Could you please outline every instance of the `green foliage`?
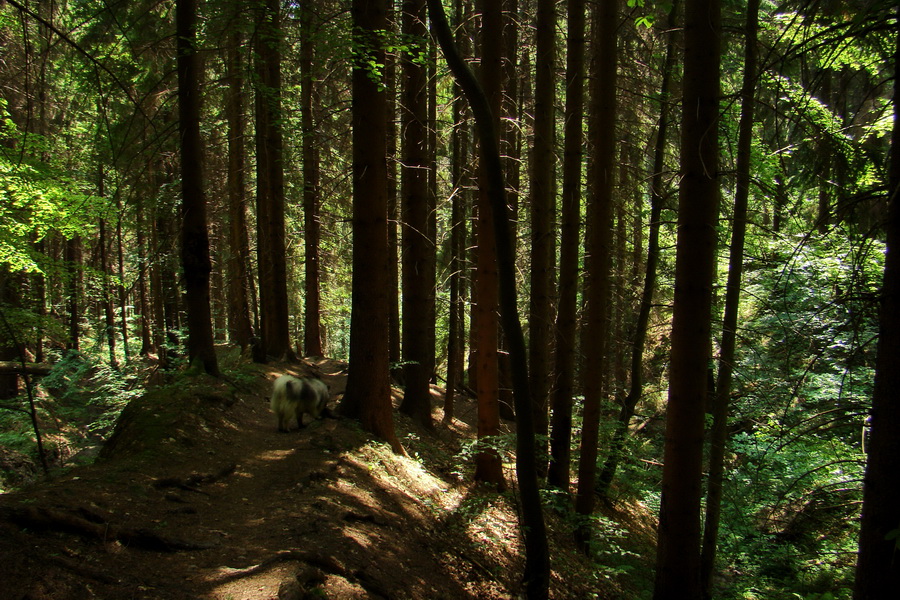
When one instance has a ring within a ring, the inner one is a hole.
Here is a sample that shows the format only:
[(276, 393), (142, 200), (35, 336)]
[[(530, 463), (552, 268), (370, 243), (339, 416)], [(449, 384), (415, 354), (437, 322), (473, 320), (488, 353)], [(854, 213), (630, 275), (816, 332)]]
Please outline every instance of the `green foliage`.
[[(780, 37), (781, 42), (820, 66), (837, 70), (844, 68), (867, 72), (872, 75), (879, 76), (883, 67), (883, 50), (869, 41), (851, 34), (859, 32), (860, 22), (835, 18), (832, 22), (820, 15), (806, 15), (792, 11), (773, 11), (771, 21), (765, 22), (762, 26), (770, 28)], [(884, 43), (876, 38), (875, 43)]]
[[(861, 436), (872, 385), (877, 308), (875, 300), (883, 262), (883, 245), (843, 231), (814, 239), (799, 237), (770, 240), (763, 253), (749, 267), (737, 372), (738, 379), (726, 465), (719, 558), (728, 576), (721, 598), (849, 598), (857, 538), (857, 524), (864, 460)], [(767, 266), (782, 265), (774, 275)]]
[(455, 456), (452, 474), (462, 479), (466, 479), (468, 473), (471, 469), (476, 456), (481, 453), (489, 451), (498, 453), (506, 463), (514, 454), (516, 441), (514, 433), (493, 436), (488, 436), (478, 439), (467, 440), (461, 445), (461, 449)]
[(384, 72), (385, 64), (376, 59), (379, 53), (395, 47), (394, 41), (395, 35), (391, 30), (364, 31), (354, 27), (353, 36), (353, 63), (355, 68), (363, 70), (369, 78), (377, 85), (379, 90), (385, 90)]
[[(648, 11), (646, 14), (642, 14), (635, 17), (635, 26), (642, 27), (649, 29), (653, 26), (655, 19), (655, 15)], [(632, 9), (637, 8), (645, 9), (645, 0), (627, 0), (627, 6)], [(663, 6), (664, 12), (668, 12), (667, 8)]]
[[(30, 158), (26, 154), (3, 149), (0, 153), (0, 264), (7, 264), (13, 272), (41, 272), (42, 258), (34, 248), (34, 244), (53, 232), (67, 238), (83, 233), (90, 229), (89, 223), (105, 205), (103, 201), (84, 192), (84, 186), (41, 162)], [(6, 136), (18, 134), (11, 125), (2, 103), (0, 103), (0, 117), (3, 121)], [(36, 140), (35, 136), (19, 135), (18, 139), (22, 140), (25, 146), (35, 146), (23, 140)]]
[(588, 517), (579, 517), (590, 522), (591, 533), (589, 554), (593, 562), (593, 575), (599, 580), (611, 580), (630, 576), (640, 564), (638, 554), (626, 548), (625, 541), (629, 535), (628, 531), (611, 519), (601, 514), (595, 514)]
[(78, 423), (88, 431), (104, 436), (112, 429), (120, 412), (129, 402), (142, 394), (143, 390), (136, 378), (139, 373), (110, 367), (107, 363), (74, 351), (67, 351), (59, 357), (50, 373), (41, 380), (41, 386), (53, 399), (54, 411), (68, 422)]
[(0, 409), (0, 447), (11, 450), (23, 455), (34, 455), (35, 447), (33, 432), (28, 414), (24, 410), (11, 410), (5, 406)]

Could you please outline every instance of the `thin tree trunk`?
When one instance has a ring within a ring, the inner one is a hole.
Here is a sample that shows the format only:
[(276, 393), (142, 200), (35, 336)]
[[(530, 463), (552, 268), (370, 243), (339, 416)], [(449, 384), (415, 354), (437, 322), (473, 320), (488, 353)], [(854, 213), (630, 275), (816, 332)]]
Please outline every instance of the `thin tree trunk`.
[(202, 167), (203, 155), (200, 133), (200, 79), (202, 74), (196, 48), (197, 0), (176, 0), (176, 15), (179, 127), (181, 146), (182, 201), (181, 209), (182, 225), (181, 254), (185, 286), (188, 324), (188, 353), (190, 362), (200, 361), (207, 373), (218, 376), (219, 372), (215, 352), (211, 318), (209, 280), (211, 268)]
[(148, 267), (146, 240), (144, 230), (148, 225), (144, 212), (143, 203), (138, 203), (137, 214), (136, 240), (138, 259), (138, 273), (137, 277), (141, 343), (140, 355), (146, 356), (155, 350), (151, 335), (151, 306), (148, 295)]
[(353, 166), (353, 248), (350, 350), (350, 367), (345, 395), (341, 405), (342, 412), (361, 420), (363, 428), (388, 442), (397, 453), (405, 453), (394, 431), (391, 395), (388, 347), (388, 312), (389, 302), (387, 214), (386, 127), (386, 93), (367, 68), (367, 64), (384, 64), (384, 51), (376, 36), (387, 27), (386, 0), (353, 0), (351, 10), (358, 54), (352, 73)]
[(526, 562), (523, 577), (525, 596), (531, 600), (542, 600), (548, 597), (550, 568), (549, 550), (539, 491), (526, 350), (524, 337), (518, 317), (515, 272), (515, 261), (505, 194), (505, 186), (497, 139), (496, 124), (488, 98), (455, 49), (451, 33), (439, 0), (428, 0), (433, 29), (440, 43), (449, 66), (465, 92), (473, 111), (478, 129), (483, 169), (489, 177), (490, 207), (493, 212), (497, 247), (497, 261), (500, 278), (500, 311), (511, 354), (514, 392), (518, 417), (516, 451), (516, 468), (522, 508), (521, 527), (525, 542)]
[(244, 99), (241, 47), (244, 39), (237, 26), (229, 37), (225, 59), (225, 64), (227, 87), (225, 107), (228, 130), (228, 168), (227, 179), (229, 227), (228, 238), (230, 254), (228, 264), (228, 285), (229, 335), (231, 341), (246, 350), (251, 344), (254, 334), (250, 313), (248, 290), (250, 251), (248, 235), (246, 186), (245, 177), (246, 167)]
[[(159, 257), (151, 266), (151, 294), (154, 303), (155, 335), (155, 344), (159, 350), (160, 362), (167, 366), (168, 349), (175, 346), (180, 342), (176, 332), (180, 325), (179, 318), (179, 300), (178, 279), (175, 273), (176, 265), (173, 256), (173, 240), (177, 238), (173, 219), (168, 208), (157, 204), (154, 208), (152, 235), (153, 255)], [(158, 186), (174, 184), (174, 178), (167, 172), (159, 175), (156, 182)]]
[(569, 492), (571, 467), (572, 413), (575, 374), (579, 243), (581, 215), (583, 138), (584, 73), (585, 23), (584, 0), (569, 0), (567, 10), (567, 45), (565, 128), (559, 279), (559, 298), (556, 324), (554, 385), (552, 400), (552, 422), (548, 476), (548, 485)]
[[(106, 219), (101, 218), (99, 222), (98, 244), (100, 268), (102, 279), (102, 296), (101, 300), (104, 316), (104, 337), (107, 344), (109, 364), (115, 369), (118, 365), (116, 355), (115, 318), (109, 272), (108, 241)], [(103, 174), (101, 169), (98, 191), (100, 196), (104, 196)]]
[(661, 504), (660, 508), (654, 600), (686, 600), (700, 598), (700, 559), (701, 525), (700, 520), (705, 403), (707, 394), (712, 292), (716, 251), (716, 232), (718, 201), (718, 152), (719, 78), (721, 25), (719, 0), (687, 0), (685, 7), (684, 77), (682, 105), (681, 163), (682, 177), (679, 202), (668, 404)]
[(66, 241), (65, 258), (68, 272), (67, 285), (68, 311), (68, 334), (67, 349), (78, 351), (80, 347), (81, 319), (81, 305), (80, 301), (83, 282), (82, 257), (82, 245), (80, 236), (75, 236)]
[[(518, 0), (497, 0), (501, 4), (502, 52), (500, 78), (497, 83), (500, 97), (498, 110), (499, 120), (498, 134), (505, 179), (507, 203), (509, 207), (514, 247), (513, 252), (517, 253), (521, 181), (522, 161), (521, 131), (524, 126), (520, 79), (527, 80), (530, 74), (529, 64), (519, 64), (520, 41), (519, 30), (520, 17)], [(500, 418), (515, 421), (511, 366), (508, 344), (501, 328), (498, 340), (498, 397)]]
[[(31, 282), (33, 289), (33, 297), (32, 301), (35, 313), (38, 317), (36, 330), (34, 336), (34, 361), (40, 363), (44, 362), (44, 323), (47, 313), (47, 282), (43, 273), (38, 272), (33, 274), (31, 278)], [(34, 246), (37, 254), (43, 256), (48, 255), (48, 249), (49, 241), (46, 237), (36, 241)]]
[[(829, 231), (832, 220), (832, 184), (831, 180), (834, 162), (833, 157), (834, 151), (832, 142), (830, 138), (831, 133), (823, 127), (818, 134), (822, 137), (817, 144), (820, 163), (818, 176), (819, 182), (819, 187), (816, 226), (817, 231), (820, 235), (824, 235)], [(830, 109), (832, 98), (831, 71), (826, 68), (821, 73), (822, 82), (819, 94), (826, 106)]]
[[(893, 135), (889, 167), (889, 205), (886, 225), (887, 249), (881, 299), (875, 382), (872, 405), (868, 456), (863, 486), (863, 504), (854, 595), (854, 600), (877, 600), (900, 589), (900, 552), (897, 545), (900, 528), (900, 480), (897, 476), (897, 459), (900, 454), (900, 404), (896, 395), (900, 386), (900, 253), (900, 120), (900, 79), (895, 78)], [(894, 58), (895, 70), (900, 69), (900, 34), (898, 32)], [(900, 7), (896, 13), (900, 19)]]
[[(448, 361), (443, 423), (448, 424), (453, 420), (456, 389), (463, 381), (464, 331), (464, 282), (466, 226), (466, 205), (468, 182), (468, 121), (465, 117), (465, 101), (458, 83), (454, 82), (453, 123), (451, 142), (451, 161), (453, 192), (451, 202), (449, 287), (448, 350)], [(464, 53), (467, 49), (467, 32), (463, 25), (465, 12), (463, 0), (455, 0), (455, 22), (459, 24), (456, 36), (457, 47)]]
[(678, 1), (672, 3), (666, 29), (670, 32), (662, 74), (661, 97), (649, 194), (651, 208), (647, 240), (647, 257), (643, 288), (631, 344), (630, 379), (629, 391), (622, 404), (607, 457), (598, 480), (597, 491), (602, 498), (608, 499), (609, 488), (615, 476), (628, 432), (628, 426), (642, 395), (643, 385), (643, 356), (656, 285), (659, 247), (660, 218), (664, 196), (663, 177), (670, 119), (672, 76), (675, 63), (675, 42), (674, 31), (676, 26)]
[(402, 55), (402, 71), (404, 84), (401, 126), (403, 161), (401, 187), (403, 204), (402, 315), (402, 341), (405, 391), (400, 410), (427, 428), (432, 428), (430, 383), (434, 369), (435, 327), (435, 232), (432, 226), (432, 218), (435, 211), (434, 198), (429, 189), (430, 162), (428, 148), (428, 79), (425, 65), (416, 62), (416, 58), (424, 53), (429, 40), (425, 23), (426, 9), (425, 0), (405, 0), (402, 5), (402, 27), (404, 36), (411, 48)]
[(120, 310), (120, 323), (122, 338), (123, 357), (126, 363), (129, 361), (129, 335), (127, 317), (127, 290), (125, 284), (125, 277), (123, 235), (122, 229), (123, 209), (121, 202), (118, 198), (116, 203), (118, 214), (116, 224), (117, 267), (118, 283), (117, 288)]
[(313, 116), (313, 86), (314, 42), (312, 24), (313, 10), (309, 3), (301, 5), (301, 52), (300, 63), (301, 85), (301, 116), (303, 173), (304, 177), (303, 198), (305, 245), (305, 299), (304, 344), (305, 355), (322, 357), (323, 353), (321, 322), (320, 281), (320, 265), (319, 248), (320, 238), (319, 203), (319, 161), (318, 144)]
[[(159, 257), (150, 264), (150, 295), (152, 304), (153, 334), (154, 345), (159, 353), (160, 362), (164, 363), (166, 358), (169, 324), (168, 316), (169, 296), (170, 287), (163, 285), (164, 280), (168, 282), (171, 278), (167, 277), (168, 270), (167, 252), (163, 252), (162, 241), (167, 234), (166, 220), (160, 213), (161, 207), (157, 205), (153, 209), (153, 217), (147, 221), (151, 226), (151, 255)], [(159, 177), (156, 183), (161, 183), (163, 178)]]
[(714, 572), (718, 534), (721, 511), (725, 448), (727, 440), (727, 423), (734, 365), (737, 327), (746, 232), (750, 177), (755, 95), (757, 80), (757, 41), (759, 0), (748, 0), (745, 33), (744, 71), (741, 96), (742, 106), (737, 151), (735, 200), (722, 332), (711, 436), (707, 495), (701, 557), (701, 582), (703, 598), (712, 599), (712, 577)]
[[(399, 232), (400, 210), (398, 171), (398, 126), (397, 101), (397, 63), (396, 52), (386, 53), (384, 71), (387, 94), (386, 106), (387, 140), (386, 144), (387, 178), (388, 244), (389, 259), (388, 263), (390, 292), (389, 299), (389, 334), (388, 338), (392, 380), (398, 384), (402, 384), (403, 378), (401, 347), (400, 288), (400, 236)], [(397, 30), (395, 0), (389, 0), (387, 9), (388, 29), (394, 35)]]
[[(594, 34), (593, 80), (589, 130), (593, 143), (594, 157), (589, 179), (593, 192), (588, 213), (588, 228), (586, 237), (587, 273), (585, 296), (587, 303), (587, 320), (583, 343), (585, 365), (583, 371), (584, 404), (581, 449), (575, 507), (577, 514), (587, 518), (593, 512), (595, 501), (596, 465), (598, 449), (600, 410), (605, 381), (609, 327), (611, 215), (615, 170), (616, 79), (617, 72), (616, 32), (618, 21), (618, 0), (603, 0), (595, 11)], [(588, 552), (591, 533), (590, 521), (585, 518), (576, 530), (576, 541), (584, 552)]]
[[(534, 138), (532, 149), (531, 196), (531, 291), (529, 307), (529, 363), (536, 435), (539, 435), (538, 454), (547, 457), (548, 413), (548, 400), (550, 389), (550, 347), (552, 336), (553, 300), (551, 292), (551, 282), (554, 258), (555, 176), (555, 74), (556, 19), (555, 0), (538, 0), (536, 27)], [(540, 460), (541, 474), (546, 475), (547, 461)]]
[(521, 139), (522, 123), (521, 118), (520, 77), (528, 77), (527, 65), (519, 65), (520, 37), (519, 24), (521, 16), (519, 12), (519, 0), (496, 0), (501, 3), (503, 16), (502, 33), (504, 50), (501, 85), (503, 89), (500, 112), (501, 123), (499, 128), (501, 155), (504, 165), (504, 171), (507, 189), (507, 202), (513, 217), (512, 221), (515, 229), (519, 205), (519, 195), (521, 184)]

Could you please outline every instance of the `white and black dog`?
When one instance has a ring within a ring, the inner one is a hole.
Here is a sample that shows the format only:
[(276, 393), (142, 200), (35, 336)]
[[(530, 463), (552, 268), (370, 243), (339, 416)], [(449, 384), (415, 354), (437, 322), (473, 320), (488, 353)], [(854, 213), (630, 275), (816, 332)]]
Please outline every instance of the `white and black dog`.
[(270, 407), (277, 417), (279, 431), (288, 431), (291, 419), (295, 417), (299, 428), (304, 428), (303, 417), (304, 413), (309, 413), (315, 420), (327, 410), (326, 405), (330, 397), (329, 388), (323, 381), (314, 377), (305, 377), (299, 378), (289, 375), (281, 375), (274, 383), (273, 392), (270, 402)]

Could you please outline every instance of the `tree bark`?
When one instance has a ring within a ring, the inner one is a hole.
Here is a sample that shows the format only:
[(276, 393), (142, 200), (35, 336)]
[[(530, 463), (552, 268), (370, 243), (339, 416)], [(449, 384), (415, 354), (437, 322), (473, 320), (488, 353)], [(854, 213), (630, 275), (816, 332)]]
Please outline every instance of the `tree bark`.
[(433, 29), (452, 72), (464, 91), (472, 108), (478, 130), (484, 173), (488, 175), (490, 207), (493, 212), (497, 247), (497, 262), (500, 278), (500, 311), (511, 354), (514, 394), (518, 416), (516, 446), (516, 468), (522, 508), (521, 528), (524, 536), (526, 561), (523, 577), (526, 598), (535, 600), (548, 598), (550, 566), (548, 543), (538, 484), (534, 434), (525, 343), (517, 312), (515, 264), (505, 192), (503, 170), (498, 146), (496, 124), (488, 98), (455, 49), (451, 32), (439, 0), (427, 0)]
[(281, 89), (281, 53), (282, 33), (280, 23), (280, 4), (278, 0), (266, 0), (256, 6), (256, 32), (255, 49), (257, 54), (256, 67), (258, 79), (256, 91), (257, 209), (258, 253), (261, 335), (265, 356), (279, 359), (294, 359), (294, 354), (291, 348), (288, 313), (284, 197), (284, 179)]
[(377, 35), (387, 27), (386, 0), (353, 0), (351, 11), (356, 39), (354, 46), (357, 52), (352, 74), (353, 168), (353, 247), (350, 349), (350, 365), (346, 392), (341, 407), (342, 412), (361, 420), (363, 428), (389, 443), (396, 453), (405, 453), (394, 431), (388, 353), (388, 308), (389, 304), (387, 218), (386, 119), (369, 117), (386, 114), (386, 94), (369, 65), (384, 65), (384, 52)]
[(243, 43), (243, 37), (238, 26), (231, 34), (225, 52), (225, 76), (227, 83), (225, 108), (228, 131), (228, 164), (227, 183), (229, 226), (228, 239), (230, 253), (228, 263), (228, 292), (229, 338), (244, 350), (251, 345), (254, 334), (250, 313), (248, 290), (250, 255), (247, 220), (247, 207), (245, 173), (246, 169), (244, 104), (241, 47)]
[[(0, 264), (0, 315), (3, 319), (4, 328), (0, 330), (0, 361), (11, 363), (18, 360), (20, 366), (24, 354), (8, 325), (3, 311), (8, 308), (17, 308), (21, 306), (21, 300), (18, 287), (15, 281), (16, 274), (12, 273), (7, 264)], [(8, 370), (0, 373), (0, 400), (15, 398), (19, 393), (19, 371), (13, 370)]]
[[(669, 33), (665, 61), (663, 66), (661, 88), (661, 101), (654, 152), (654, 160), (649, 192), (651, 208), (647, 240), (647, 254), (643, 288), (631, 343), (630, 377), (629, 390), (621, 406), (605, 463), (598, 478), (597, 491), (602, 498), (608, 499), (609, 489), (616, 473), (628, 433), (628, 426), (643, 392), (643, 358), (656, 284), (659, 255), (659, 242), (660, 220), (664, 196), (663, 177), (670, 119), (672, 76), (675, 63), (675, 33)], [(674, 1), (669, 14), (667, 31), (672, 32), (676, 30), (678, 1)]]
[(435, 291), (436, 279), (435, 232), (432, 219), (435, 209), (434, 198), (429, 188), (429, 174), (431, 170), (428, 147), (428, 78), (426, 68), (417, 57), (425, 55), (429, 40), (426, 24), (426, 0), (405, 0), (402, 5), (402, 26), (404, 37), (411, 46), (401, 58), (404, 85), (401, 129), (403, 158), (401, 187), (403, 211), (402, 304), (402, 343), (405, 391), (400, 410), (425, 427), (432, 428), (430, 382), (434, 371), (435, 353)]
[(559, 296), (556, 322), (554, 384), (552, 399), (552, 424), (550, 444), (550, 459), (547, 478), (549, 485), (568, 492), (570, 485), (571, 463), (572, 415), (575, 373), (579, 244), (581, 218), (583, 135), (585, 21), (584, 0), (569, 0), (567, 8), (567, 48), (565, 126), (559, 279)]
[[(449, 283), (449, 301), (447, 363), (448, 361), (443, 421), (446, 425), (451, 422), (454, 416), (456, 388), (463, 383), (463, 360), (465, 347), (464, 322), (464, 307), (465, 285), (463, 273), (466, 264), (465, 255), (467, 233), (466, 224), (466, 211), (469, 183), (469, 171), (467, 167), (469, 152), (469, 132), (468, 121), (465, 117), (465, 101), (458, 83), (454, 82), (453, 119), (453, 128), (451, 136), (451, 161), (453, 192), (451, 201)], [(465, 52), (464, 43), (467, 39), (467, 33), (463, 25), (465, 12), (463, 0), (455, 0), (455, 21), (458, 25), (455, 43), (461, 52)]]
[(177, 55), (180, 148), (182, 181), (182, 200), (181, 209), (182, 225), (181, 254), (186, 294), (188, 329), (188, 353), (190, 362), (199, 361), (207, 373), (218, 376), (219, 372), (215, 353), (211, 319), (209, 281), (211, 266), (202, 168), (203, 160), (200, 132), (200, 79), (202, 75), (196, 47), (197, 0), (176, 0), (176, 15)]
[[(115, 318), (109, 268), (110, 268), (108, 252), (109, 239), (107, 233), (106, 219), (102, 217), (99, 221), (98, 241), (99, 269), (102, 279), (102, 295), (101, 300), (104, 313), (104, 334), (107, 344), (109, 363), (113, 368), (117, 368), (115, 326)], [(98, 175), (98, 196), (105, 197), (105, 183), (102, 165)]]
[[(475, 351), (475, 387), (478, 403), (478, 440), (499, 435), (499, 390), (498, 323), (497, 319), (498, 291), (497, 254), (494, 222), (490, 202), (489, 178), (482, 153), (480, 165), (476, 233), (477, 247), (475, 287), (477, 291), (472, 327), (476, 337), (472, 341)], [(485, 0), (480, 3), (482, 23), (481, 32), (481, 81), (490, 106), (494, 135), (497, 136), (497, 117), (499, 113), (502, 91), (501, 85), (502, 61), (502, 15), (500, 3)], [(505, 488), (500, 456), (495, 450), (485, 449), (476, 455), (475, 480), (495, 484), (499, 490)], [(498, 144), (496, 136), (492, 143)]]
[(75, 236), (66, 241), (65, 254), (65, 260), (68, 272), (66, 285), (68, 302), (67, 301), (68, 317), (68, 331), (67, 350), (80, 350), (81, 316), (81, 298), (83, 282), (82, 257), (82, 245), (80, 236)]
[(138, 259), (138, 273), (137, 277), (141, 341), (140, 355), (145, 356), (155, 351), (151, 334), (152, 310), (148, 295), (148, 275), (149, 263), (147, 256), (146, 238), (143, 230), (149, 225), (144, 212), (143, 203), (138, 203), (136, 219), (137, 223), (136, 232), (136, 240)]
[(718, 202), (718, 134), (720, 45), (721, 29), (719, 0), (688, 0), (685, 5), (685, 39), (681, 137), (681, 160), (682, 180), (679, 196), (673, 317), (671, 340), (669, 391), (654, 600), (674, 599), (685, 600), (700, 598), (700, 521), (704, 420), (709, 358), (712, 291), (716, 250), (716, 229)]
[(304, 350), (307, 356), (320, 356), (324, 355), (320, 314), (321, 310), (320, 293), (320, 266), (319, 245), (321, 236), (320, 231), (319, 160), (318, 143), (313, 116), (313, 106), (314, 86), (313, 69), (315, 53), (314, 48), (314, 32), (312, 26), (313, 10), (309, 3), (301, 5), (301, 54), (300, 58), (302, 150), (304, 184), (303, 188), (305, 279)]
[[(399, 230), (400, 210), (398, 171), (398, 149), (397, 80), (397, 60), (395, 52), (385, 52), (384, 85), (387, 92), (386, 108), (387, 138), (386, 146), (387, 176), (388, 246), (389, 257), (388, 261), (390, 293), (389, 298), (389, 358), (391, 366), (391, 377), (394, 383), (402, 384), (403, 375), (401, 347), (400, 286), (400, 235)], [(387, 10), (388, 27), (393, 36), (397, 32), (395, 2), (389, 0)]]
[[(594, 34), (593, 80), (589, 132), (592, 139), (594, 156), (589, 179), (593, 191), (588, 212), (588, 228), (586, 236), (587, 272), (585, 295), (587, 302), (587, 320), (583, 343), (585, 365), (583, 371), (584, 404), (581, 449), (575, 505), (576, 513), (587, 518), (594, 510), (601, 399), (605, 386), (606, 365), (609, 331), (608, 316), (609, 312), (611, 256), (611, 216), (615, 169), (616, 80), (617, 72), (616, 32), (618, 21), (618, 0), (602, 0), (595, 11)], [(589, 548), (591, 529), (589, 520), (584, 519), (576, 531), (576, 541), (585, 553)]]
[(127, 363), (129, 359), (129, 336), (127, 316), (127, 305), (128, 307), (125, 273), (123, 239), (122, 227), (123, 211), (121, 200), (117, 198), (116, 203), (117, 209), (116, 232), (117, 267), (118, 283), (116, 287), (120, 307), (119, 316), (119, 322), (122, 338), (122, 348), (124, 360)]
[(742, 107), (737, 148), (736, 182), (731, 243), (720, 349), (711, 434), (705, 517), (701, 557), (701, 585), (704, 599), (712, 599), (712, 578), (715, 566), (716, 549), (721, 511), (725, 448), (727, 440), (727, 427), (735, 352), (741, 281), (742, 279), (749, 193), (755, 97), (757, 78), (757, 43), (759, 0), (748, 0), (745, 30), (744, 69), (741, 96)]
[[(531, 197), (531, 290), (529, 308), (529, 363), (536, 435), (539, 436), (538, 453), (542, 456), (547, 456), (548, 412), (548, 400), (550, 389), (550, 350), (553, 313), (553, 298), (551, 292), (551, 282), (553, 271), (555, 233), (553, 227), (555, 219), (555, 91), (556, 0), (538, 0), (536, 26), (534, 137), (532, 148)], [(542, 459), (540, 471), (546, 475), (547, 462)]]
[[(900, 551), (898, 545), (900, 530), (900, 480), (897, 476), (897, 459), (900, 454), (900, 404), (896, 395), (900, 386), (900, 253), (900, 127), (900, 80), (895, 78), (893, 134), (889, 167), (889, 206), (886, 226), (887, 248), (882, 289), (874, 391), (872, 401), (869, 447), (863, 487), (863, 504), (854, 595), (854, 600), (875, 600), (900, 589)], [(900, 33), (896, 39), (895, 69), (900, 69)]]

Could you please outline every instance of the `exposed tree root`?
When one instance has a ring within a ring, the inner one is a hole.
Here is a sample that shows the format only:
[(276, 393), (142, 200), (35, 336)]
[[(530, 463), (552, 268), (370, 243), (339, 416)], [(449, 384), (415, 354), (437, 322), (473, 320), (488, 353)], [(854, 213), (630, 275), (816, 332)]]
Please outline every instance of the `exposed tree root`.
[(170, 552), (207, 549), (214, 545), (210, 543), (200, 543), (174, 539), (145, 529), (119, 529), (106, 522), (96, 522), (59, 510), (30, 506), (2, 511), (4, 518), (22, 527), (45, 530), (63, 531), (104, 542), (116, 541), (125, 546), (161, 552)]
[(213, 483), (222, 479), (232, 474), (236, 469), (237, 465), (233, 463), (224, 467), (218, 472), (213, 474), (207, 473), (206, 474), (196, 473), (184, 478), (172, 477), (161, 478), (154, 481), (152, 485), (155, 489), (160, 489), (176, 487), (188, 491), (199, 493), (206, 493), (198, 488), (198, 486)]
[[(392, 596), (388, 590), (370, 575), (363, 570), (351, 571), (332, 556), (324, 556), (319, 554), (295, 550), (287, 550), (279, 552), (256, 565), (240, 569), (234, 569), (219, 580), (224, 581), (229, 581), (258, 574), (281, 562), (294, 561), (302, 562), (317, 568), (326, 573), (338, 576), (358, 584), (368, 592), (384, 598), (391, 598)], [(304, 585), (314, 578), (310, 576), (305, 578)]]

